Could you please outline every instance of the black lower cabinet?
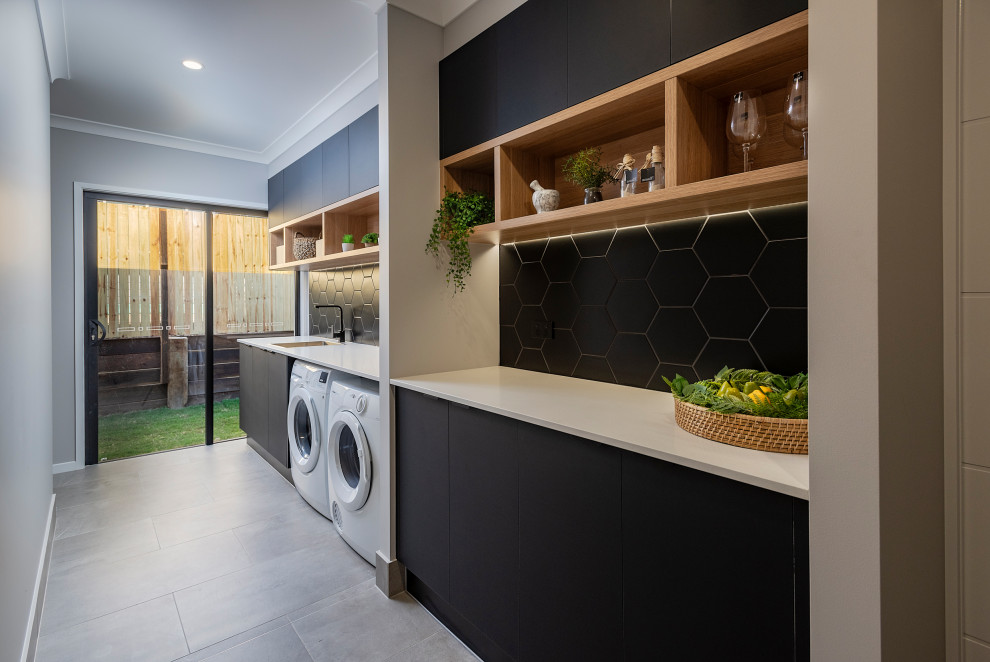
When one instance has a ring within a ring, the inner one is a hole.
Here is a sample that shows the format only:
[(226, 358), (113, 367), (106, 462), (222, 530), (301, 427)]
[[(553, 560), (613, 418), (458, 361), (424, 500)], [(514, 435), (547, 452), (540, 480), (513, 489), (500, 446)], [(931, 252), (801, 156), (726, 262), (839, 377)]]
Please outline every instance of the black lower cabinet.
[(450, 449), (450, 601), (512, 659), (517, 656), (519, 645), (520, 556), (519, 425), (512, 419), (451, 403), (449, 409)]
[(397, 554), (410, 572), (419, 577), (441, 600), (448, 601), (450, 597), (450, 531), (449, 524), (450, 508), (448, 446), (448, 402), (403, 389), (396, 392)]
[(793, 499), (784, 495), (632, 453), (623, 453), (622, 515), (624, 644), (624, 660), (647, 660), (662, 650), (667, 658), (684, 662), (720, 660), (760, 660), (769, 662), (795, 659), (794, 607), (795, 577), (793, 562)]
[(520, 616), (520, 661), (571, 660), (616, 660), (622, 647), (621, 461), (619, 449), (532, 425), (520, 424), (519, 464)]
[(239, 350), (240, 390), (240, 426), (246, 435), (271, 454), (282, 467), (289, 468), (288, 432), (286, 423), (289, 385), (292, 360), (286, 356), (266, 351), (256, 347), (241, 345)]
[(482, 658), (490, 662), (566, 660), (663, 660), (701, 662), (729, 660), (808, 661), (808, 576), (807, 503), (789, 496), (402, 389), (396, 390), (398, 557), (407, 567), (408, 590)]
[(273, 457), (287, 469), (290, 465), (287, 419), (287, 410), (289, 398), (289, 388), (292, 360), (284, 355), (265, 351), (266, 375), (269, 384), (268, 401), (267, 448)]

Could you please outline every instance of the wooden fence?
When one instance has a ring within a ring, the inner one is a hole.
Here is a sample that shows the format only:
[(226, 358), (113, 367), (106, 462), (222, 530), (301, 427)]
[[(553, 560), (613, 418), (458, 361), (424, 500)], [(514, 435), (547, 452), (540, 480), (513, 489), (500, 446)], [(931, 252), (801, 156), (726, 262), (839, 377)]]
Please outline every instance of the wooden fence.
[[(205, 335), (206, 213), (202, 212), (98, 201), (98, 302), (100, 318), (107, 323), (108, 339)], [(227, 214), (213, 214), (214, 333), (222, 334), (293, 330), (294, 280), (290, 272), (270, 272), (267, 218)]]

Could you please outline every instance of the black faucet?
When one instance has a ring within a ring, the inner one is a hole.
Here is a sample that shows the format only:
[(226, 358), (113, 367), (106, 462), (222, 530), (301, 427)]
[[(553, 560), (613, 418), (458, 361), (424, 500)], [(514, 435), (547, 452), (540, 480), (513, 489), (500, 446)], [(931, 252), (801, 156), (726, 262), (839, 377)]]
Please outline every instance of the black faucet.
[(333, 304), (319, 304), (315, 305), (315, 309), (326, 308), (336, 308), (340, 314), (340, 328), (339, 332), (333, 332), (333, 325), (332, 322), (330, 330), (333, 338), (337, 340), (341, 343), (345, 343), (344, 322), (344, 313), (341, 306)]

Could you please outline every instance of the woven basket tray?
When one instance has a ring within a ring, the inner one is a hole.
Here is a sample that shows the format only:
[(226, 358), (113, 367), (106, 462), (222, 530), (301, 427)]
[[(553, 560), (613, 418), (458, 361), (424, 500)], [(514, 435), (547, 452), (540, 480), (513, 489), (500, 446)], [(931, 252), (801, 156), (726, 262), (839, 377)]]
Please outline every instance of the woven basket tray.
[(316, 246), (317, 238), (307, 237), (298, 232), (294, 235), (292, 251), (296, 260), (300, 260), (312, 258), (316, 256)]
[(726, 444), (764, 451), (795, 454), (808, 454), (808, 428), (806, 419), (786, 419), (735, 414), (725, 414), (717, 413), (703, 407), (674, 399), (675, 421), (684, 430), (701, 437)]

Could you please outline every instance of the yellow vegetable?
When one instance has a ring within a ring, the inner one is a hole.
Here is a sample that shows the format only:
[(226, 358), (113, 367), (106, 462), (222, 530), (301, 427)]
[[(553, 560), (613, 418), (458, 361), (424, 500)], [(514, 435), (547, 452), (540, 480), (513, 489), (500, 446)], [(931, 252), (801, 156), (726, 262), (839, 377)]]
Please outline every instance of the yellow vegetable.
[(759, 387), (761, 389), (763, 393), (768, 394), (772, 392), (772, 388), (769, 386), (763, 385)]
[(749, 397), (754, 403), (759, 404), (767, 402), (768, 398), (761, 390), (753, 390), (749, 395)]

